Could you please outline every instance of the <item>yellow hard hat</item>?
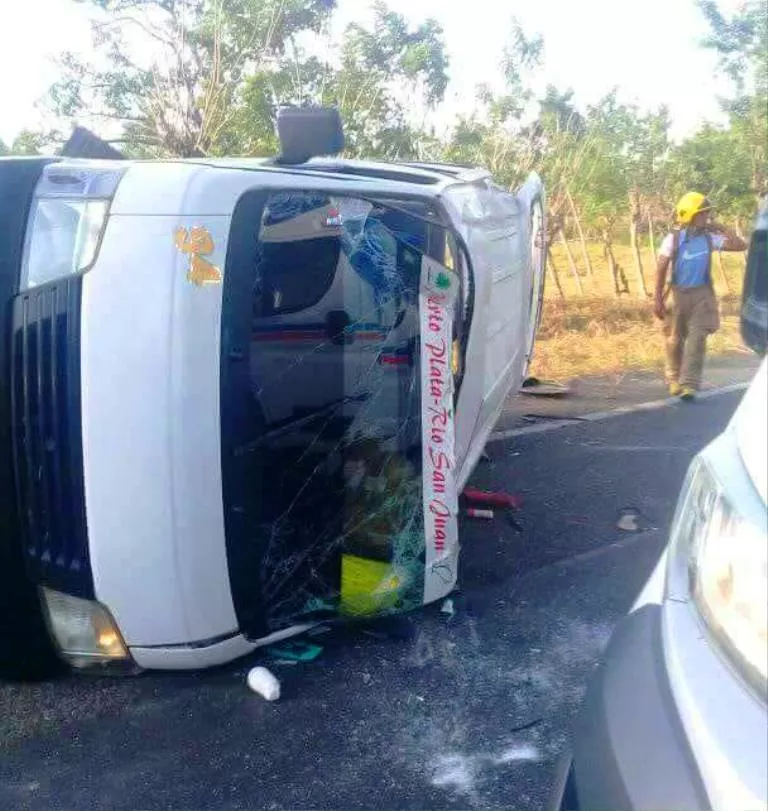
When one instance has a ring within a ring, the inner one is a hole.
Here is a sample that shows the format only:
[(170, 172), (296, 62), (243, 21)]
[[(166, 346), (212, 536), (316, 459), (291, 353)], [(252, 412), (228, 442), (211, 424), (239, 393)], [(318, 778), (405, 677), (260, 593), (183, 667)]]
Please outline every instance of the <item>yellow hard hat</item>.
[(710, 210), (712, 206), (709, 200), (702, 194), (698, 192), (688, 192), (681, 197), (676, 206), (676, 213), (678, 221), (681, 225), (685, 225), (690, 224), (694, 217), (699, 213), (703, 211)]

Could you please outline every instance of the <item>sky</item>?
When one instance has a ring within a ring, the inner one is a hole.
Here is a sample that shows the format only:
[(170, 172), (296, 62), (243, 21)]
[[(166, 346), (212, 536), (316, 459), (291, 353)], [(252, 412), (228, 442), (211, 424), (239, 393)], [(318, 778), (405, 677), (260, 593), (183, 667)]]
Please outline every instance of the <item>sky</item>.
[[(693, 0), (467, 0), (388, 0), (389, 7), (403, 14), (414, 24), (430, 16), (439, 20), (444, 28), (452, 81), (436, 122), (449, 124), (458, 111), (470, 108), (477, 83), (499, 81), (499, 63), (512, 18), (516, 17), (528, 35), (541, 34), (544, 40), (544, 63), (535, 80), (541, 91), (548, 82), (562, 90), (574, 88), (577, 105), (591, 105), (617, 85), (621, 100), (636, 103), (643, 109), (654, 109), (664, 103), (670, 108), (673, 136), (679, 138), (693, 132), (706, 120), (718, 120), (717, 94), (727, 92), (727, 86), (714, 81), (715, 56), (698, 45), (707, 28)], [(5, 13), (0, 38), (0, 138), (9, 143), (22, 128), (34, 128), (41, 123), (41, 115), (35, 105), (58, 75), (52, 58), (64, 49), (88, 54), (91, 39), (84, 6), (71, 0), (1, 0)], [(369, 4), (364, 0), (339, 0), (335, 26), (340, 31), (349, 20), (366, 21)], [(723, 10), (735, 10), (741, 0), (719, 0)]]

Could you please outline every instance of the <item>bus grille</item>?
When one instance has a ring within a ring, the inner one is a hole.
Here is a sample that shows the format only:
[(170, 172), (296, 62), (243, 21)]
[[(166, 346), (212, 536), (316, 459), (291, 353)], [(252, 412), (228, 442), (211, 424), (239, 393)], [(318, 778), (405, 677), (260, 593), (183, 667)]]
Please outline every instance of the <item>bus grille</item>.
[(24, 550), (28, 571), (34, 581), (71, 595), (86, 598), (93, 598), (93, 582), (89, 557), (86, 523), (81, 420), (80, 325), (82, 277), (76, 276), (29, 290), (16, 297), (13, 304), (11, 378), (11, 398), (15, 479)]

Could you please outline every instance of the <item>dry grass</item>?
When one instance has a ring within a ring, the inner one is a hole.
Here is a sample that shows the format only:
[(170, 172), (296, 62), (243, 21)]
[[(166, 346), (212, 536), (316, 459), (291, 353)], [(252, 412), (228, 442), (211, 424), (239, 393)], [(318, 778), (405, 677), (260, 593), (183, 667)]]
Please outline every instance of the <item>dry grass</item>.
[[(553, 254), (567, 300), (561, 300), (552, 279), (548, 274), (544, 310), (531, 372), (538, 377), (563, 381), (584, 375), (613, 373), (630, 369), (659, 370), (663, 368), (663, 341), (660, 324), (653, 316), (650, 299), (644, 300), (638, 297), (638, 285), (629, 249), (620, 245), (614, 248), (617, 260), (624, 268), (631, 292), (617, 299), (612, 295), (612, 280), (599, 246), (589, 246), (596, 278), (591, 280), (582, 275), (584, 294), (579, 295), (562, 248), (558, 245)], [(709, 340), (710, 355), (741, 349), (738, 314), (744, 264), (741, 255), (724, 255), (724, 264), (731, 291), (727, 294), (715, 262), (713, 271), (721, 308), (722, 329)], [(646, 282), (649, 292), (653, 289), (654, 264), (651, 255), (643, 255)], [(583, 275), (585, 267), (577, 244), (571, 248)]]

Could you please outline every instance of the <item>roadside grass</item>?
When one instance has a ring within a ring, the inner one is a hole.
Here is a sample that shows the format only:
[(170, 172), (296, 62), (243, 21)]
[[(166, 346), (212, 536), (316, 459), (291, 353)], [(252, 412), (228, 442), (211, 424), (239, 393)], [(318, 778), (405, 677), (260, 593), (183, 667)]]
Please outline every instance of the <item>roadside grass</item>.
[[(613, 284), (599, 245), (589, 245), (588, 250), (593, 263), (594, 280), (587, 278), (579, 244), (571, 244), (584, 289), (580, 295), (561, 245), (552, 248), (565, 298), (561, 299), (551, 275), (547, 272), (544, 309), (530, 373), (540, 378), (563, 381), (586, 375), (617, 373), (632, 370), (663, 370), (664, 346), (660, 322), (653, 317), (651, 298), (641, 299), (638, 295), (639, 286), (629, 246), (614, 245), (614, 253), (618, 262), (624, 269), (630, 292), (617, 298), (612, 295)], [(708, 340), (708, 352), (713, 355), (742, 350), (738, 316), (744, 267), (743, 255), (723, 255), (723, 266), (732, 292), (727, 293), (716, 260), (713, 264), (713, 275), (721, 313), (721, 329)], [(655, 268), (653, 258), (649, 251), (643, 253), (644, 276), (649, 294), (653, 291)]]

